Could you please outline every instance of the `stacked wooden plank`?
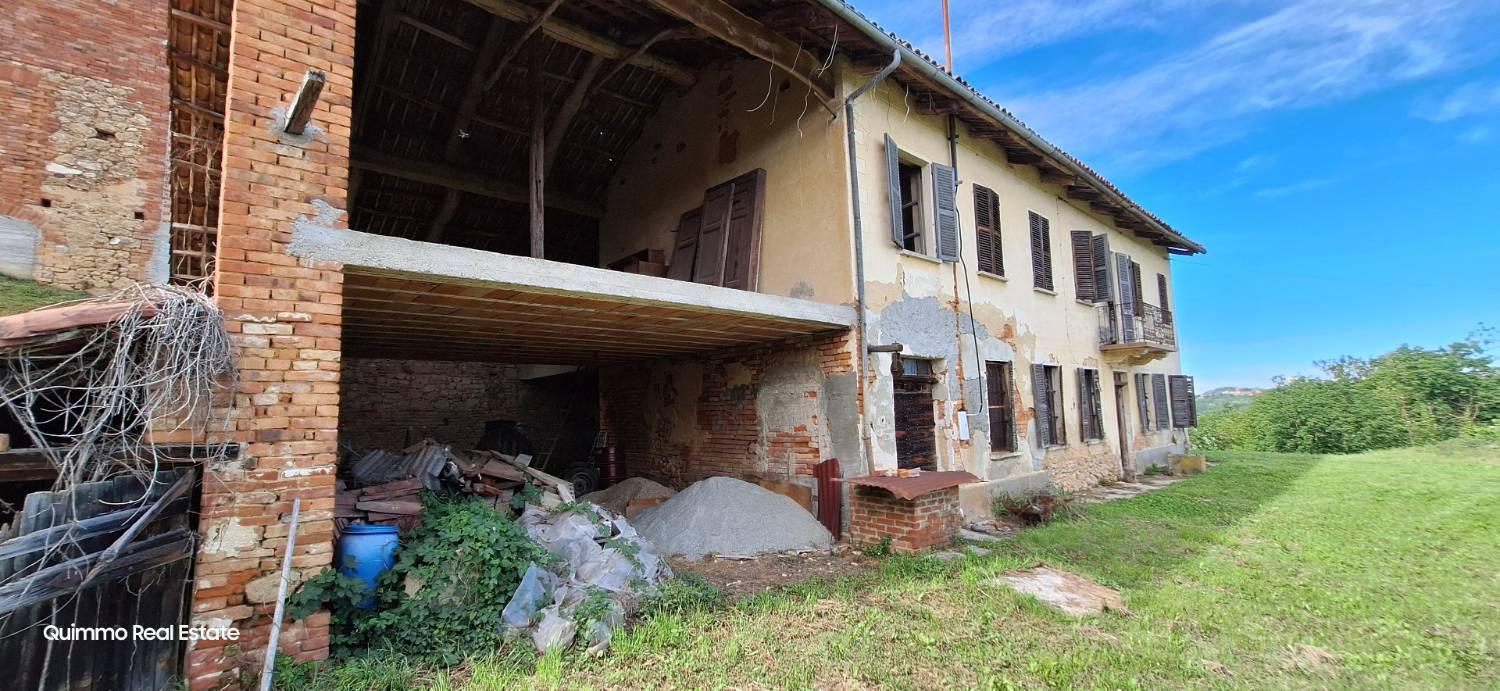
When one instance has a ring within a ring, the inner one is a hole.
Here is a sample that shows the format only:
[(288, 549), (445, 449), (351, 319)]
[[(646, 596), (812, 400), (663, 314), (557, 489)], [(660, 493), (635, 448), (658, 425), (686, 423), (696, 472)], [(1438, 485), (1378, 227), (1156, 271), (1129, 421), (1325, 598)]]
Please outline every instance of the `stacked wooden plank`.
[(399, 453), (383, 450), (372, 451), (353, 464), (336, 497), (335, 528), (338, 533), (351, 523), (395, 525), (404, 532), (420, 527), (422, 510), (421, 493), (426, 490), (448, 494), (468, 494), (483, 497), (499, 510), (510, 510), (514, 498), (528, 483), (541, 491), (535, 502), (547, 509), (575, 500), (572, 484), (530, 466), (531, 455), (514, 456), (486, 450), (455, 451), (428, 438)]

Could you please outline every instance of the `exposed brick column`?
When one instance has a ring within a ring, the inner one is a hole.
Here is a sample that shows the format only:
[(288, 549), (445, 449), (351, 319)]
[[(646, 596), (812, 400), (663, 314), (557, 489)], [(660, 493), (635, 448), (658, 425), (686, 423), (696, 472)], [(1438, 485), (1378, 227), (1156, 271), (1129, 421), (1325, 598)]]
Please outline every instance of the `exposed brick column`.
[[(210, 467), (204, 482), (201, 523), (204, 540), (198, 556), (193, 608), (195, 624), (239, 627), (239, 643), (199, 642), (190, 650), (188, 676), (193, 690), (233, 686), (255, 678), (264, 655), (293, 498), (302, 498), (302, 513), (293, 565), (300, 578), (331, 564), (340, 364), (342, 266), (334, 263), (309, 264), (287, 254), (293, 226), (300, 218), (326, 224), (339, 222), (329, 210), (345, 208), (352, 95), (355, 7), (353, 0), (238, 0), (234, 9), (216, 285), (218, 299), (238, 346), (241, 387), (234, 410), (234, 434), (245, 450), (241, 458)], [(322, 70), (328, 79), (305, 138), (280, 135), (278, 121), (309, 69)], [(322, 614), (283, 627), (280, 650), (304, 660), (327, 657), (328, 615)]]

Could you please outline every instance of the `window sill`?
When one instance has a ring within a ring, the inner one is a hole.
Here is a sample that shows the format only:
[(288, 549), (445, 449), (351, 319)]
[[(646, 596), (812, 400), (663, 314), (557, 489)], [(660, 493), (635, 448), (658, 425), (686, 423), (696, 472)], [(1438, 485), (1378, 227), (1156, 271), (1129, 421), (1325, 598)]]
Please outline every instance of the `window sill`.
[(1059, 294), (1054, 290), (1041, 287), (1034, 287), (1034, 291), (1055, 297)]
[(943, 262), (936, 257), (909, 250), (902, 249), (897, 252), (903, 256), (909, 257), (926, 261), (940, 266)]
[(1101, 303), (1092, 302), (1081, 299), (1076, 299), (1076, 302), (1081, 305), (1088, 307), (1093, 308)]
[(980, 271), (977, 273), (979, 277), (1002, 282), (1008, 282), (1008, 278), (1003, 275)]
[(1107, 445), (1107, 440), (1103, 439), (1092, 439), (1085, 441), (1086, 445), (1093, 446)]
[(1023, 453), (1019, 451), (991, 451), (988, 459), (993, 462), (1003, 461), (1022, 457)]

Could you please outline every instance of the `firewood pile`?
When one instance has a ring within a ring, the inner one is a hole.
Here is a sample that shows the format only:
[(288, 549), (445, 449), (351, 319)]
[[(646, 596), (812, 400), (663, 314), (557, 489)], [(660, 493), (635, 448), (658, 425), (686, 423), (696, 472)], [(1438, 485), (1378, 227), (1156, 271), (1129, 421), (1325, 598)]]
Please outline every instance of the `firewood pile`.
[[(423, 507), (420, 497), (423, 490), (452, 495), (468, 494), (482, 497), (500, 510), (510, 510), (518, 493), (547, 510), (575, 500), (572, 484), (531, 466), (532, 456), (525, 454), (514, 456), (489, 450), (455, 450), (432, 439), (425, 439), (399, 452), (375, 450), (364, 455), (350, 467), (348, 477), (340, 480), (335, 505), (335, 530), (340, 533), (351, 523), (395, 525), (404, 533), (420, 526)], [(528, 484), (536, 489), (532, 494), (525, 491)]]

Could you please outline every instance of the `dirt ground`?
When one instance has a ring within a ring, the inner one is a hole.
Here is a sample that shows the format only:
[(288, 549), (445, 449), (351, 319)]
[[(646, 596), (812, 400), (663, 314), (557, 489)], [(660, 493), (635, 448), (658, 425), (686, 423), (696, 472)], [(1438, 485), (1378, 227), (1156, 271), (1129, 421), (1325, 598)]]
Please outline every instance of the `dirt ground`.
[(789, 556), (769, 555), (749, 560), (735, 560), (711, 558), (695, 561), (671, 557), (666, 560), (677, 573), (691, 573), (699, 576), (736, 599), (817, 578), (832, 578), (859, 573), (877, 565), (878, 561), (865, 557), (857, 551), (847, 549), (833, 554), (821, 553)]

